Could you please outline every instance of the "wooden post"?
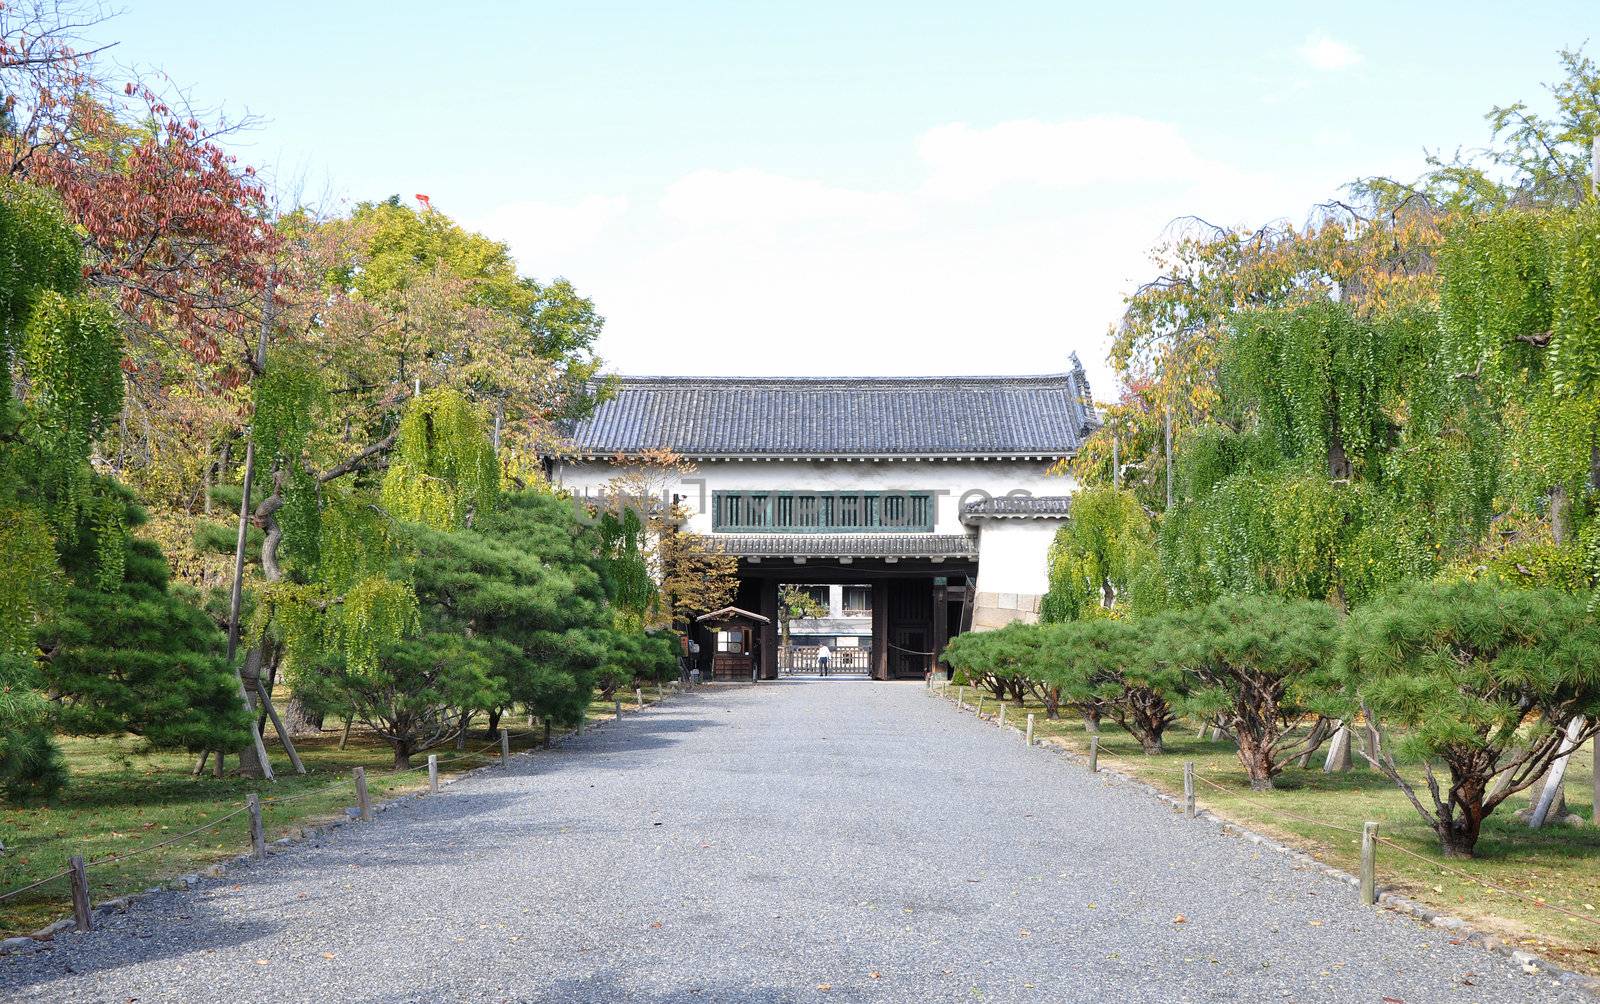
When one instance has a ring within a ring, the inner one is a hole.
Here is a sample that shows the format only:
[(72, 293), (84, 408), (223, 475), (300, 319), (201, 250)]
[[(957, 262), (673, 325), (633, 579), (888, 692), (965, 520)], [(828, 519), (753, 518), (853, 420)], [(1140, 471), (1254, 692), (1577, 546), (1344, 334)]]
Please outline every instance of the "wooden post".
[(364, 767), (358, 766), (353, 769), (357, 799), (358, 816), (362, 822), (371, 822), (372, 814), (368, 791), (365, 771)]
[(639, 710), (643, 710), (644, 704), (641, 688), (635, 687), (636, 703)]
[(958, 708), (965, 709), (964, 698), (965, 686), (963, 685), (958, 687)]
[(665, 699), (665, 694), (661, 684), (659, 682), (656, 684), (657, 696), (658, 702), (663, 702)]
[(622, 703), (620, 699), (616, 699), (614, 708), (615, 718), (616, 721), (622, 721)]
[(1091, 772), (1098, 772), (1099, 735), (1091, 735), (1089, 741), (1089, 768)]
[(544, 730), (543, 735), (543, 746), (547, 749), (551, 748), (552, 744), (553, 723), (552, 716), (546, 716), (543, 721)]
[(1196, 739), (1203, 739), (1205, 735), (1208, 726), (1206, 722), (1202, 719), (1196, 734)]
[(581, 712), (576, 724), (576, 734), (581, 737), (582, 736), (587, 714), (587, 708)]
[(1184, 763), (1184, 782), (1185, 814), (1193, 818), (1196, 814), (1196, 804), (1194, 771), (1195, 765), (1192, 760)]
[(1568, 724), (1558, 757), (1554, 760), (1548, 772), (1546, 781), (1538, 796), (1528, 824), (1532, 828), (1539, 828), (1544, 825), (1553, 805), (1557, 803), (1563, 791), (1564, 775), (1571, 757), (1578, 745), (1577, 740), (1586, 725), (1584, 716), (1575, 716)]
[(249, 811), (250, 829), (253, 856), (258, 859), (265, 857), (265, 839), (261, 808), (258, 793), (248, 793), (246, 799)]
[(1001, 702), (998, 718), (998, 727), (1004, 730), (1006, 717), (1007, 705)]
[(981, 719), (983, 710), (984, 697), (981, 694), (978, 699), (975, 711), (975, 716)]
[(1027, 717), (1025, 737), (1025, 745), (1031, 747), (1033, 744), (1034, 720), (1034, 716), (1031, 712)]
[(509, 758), (510, 754), (509, 738), (509, 734), (507, 730), (501, 729), (499, 733), (501, 765), (508, 770), (510, 766)]
[(430, 754), (427, 761), (430, 793), (437, 794), (439, 790), (438, 761), (437, 754)]
[(84, 858), (80, 855), (75, 855), (70, 858), (70, 882), (76, 928), (79, 932), (86, 932), (93, 929), (93, 921), (89, 889)]
[(1375, 868), (1378, 822), (1368, 821), (1363, 824), (1360, 871), (1360, 901), (1363, 905), (1372, 906), (1377, 900)]
[(344, 722), (343, 729), (338, 749), (342, 751), (346, 749), (351, 730), (351, 720), (347, 718)]

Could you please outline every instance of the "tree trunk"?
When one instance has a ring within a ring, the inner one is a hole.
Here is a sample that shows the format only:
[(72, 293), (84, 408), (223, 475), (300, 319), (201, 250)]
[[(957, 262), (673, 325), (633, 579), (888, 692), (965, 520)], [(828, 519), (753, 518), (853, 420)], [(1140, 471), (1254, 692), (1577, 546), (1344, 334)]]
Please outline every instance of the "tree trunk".
[(1088, 733), (1099, 734), (1102, 715), (1100, 709), (1092, 704), (1080, 709), (1080, 714)]
[(1274, 790), (1272, 757), (1269, 748), (1241, 729), (1237, 736), (1239, 758), (1249, 777), (1252, 789), (1258, 791), (1269, 791)]
[(293, 735), (315, 734), (320, 732), (324, 725), (324, 715), (320, 712), (313, 714), (305, 705), (298, 696), (291, 694), (283, 709), (282, 716), (286, 729)]
[(392, 741), (394, 756), (394, 769), (399, 770), (409, 769), (411, 765), (410, 759), (413, 752), (412, 743), (410, 739), (397, 739)]
[(500, 721), (502, 716), (502, 710), (497, 708), (489, 710), (488, 717), (488, 738), (498, 738)]

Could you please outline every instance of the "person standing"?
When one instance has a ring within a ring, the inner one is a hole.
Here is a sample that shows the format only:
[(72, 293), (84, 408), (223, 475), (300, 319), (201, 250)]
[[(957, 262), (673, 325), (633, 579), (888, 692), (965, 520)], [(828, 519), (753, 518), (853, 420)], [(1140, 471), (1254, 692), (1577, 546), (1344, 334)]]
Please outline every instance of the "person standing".
[(825, 677), (829, 675), (829, 664), (831, 656), (831, 651), (827, 645), (823, 644), (818, 649), (817, 654), (820, 671), (820, 675)]

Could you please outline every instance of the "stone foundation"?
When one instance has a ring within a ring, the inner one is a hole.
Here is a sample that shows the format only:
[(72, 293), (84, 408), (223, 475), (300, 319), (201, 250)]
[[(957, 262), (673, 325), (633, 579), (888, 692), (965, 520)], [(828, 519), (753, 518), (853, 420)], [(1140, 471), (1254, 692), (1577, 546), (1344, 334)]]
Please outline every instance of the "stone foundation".
[(972, 629), (980, 631), (999, 628), (1014, 622), (1037, 623), (1039, 606), (1042, 599), (1041, 594), (996, 593), (980, 591), (976, 593), (973, 614)]

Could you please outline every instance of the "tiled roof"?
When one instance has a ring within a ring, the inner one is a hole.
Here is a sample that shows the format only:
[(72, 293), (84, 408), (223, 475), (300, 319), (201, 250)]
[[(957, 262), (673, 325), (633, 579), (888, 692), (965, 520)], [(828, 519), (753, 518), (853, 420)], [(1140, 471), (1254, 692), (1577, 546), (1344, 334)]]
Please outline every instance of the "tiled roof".
[(748, 557), (863, 557), (886, 556), (922, 557), (944, 556), (976, 557), (978, 552), (976, 539), (966, 534), (753, 534), (749, 535), (713, 534), (705, 538), (712, 549), (725, 553)]
[(1001, 496), (970, 502), (963, 507), (961, 515), (963, 520), (994, 518), (1060, 518), (1068, 515), (1071, 501), (1070, 496)]
[(620, 377), (617, 393), (569, 431), (572, 448), (588, 456), (635, 455), (646, 450), (667, 448), (687, 457), (908, 457), (1063, 456), (1073, 454), (1097, 422), (1083, 368), (1074, 355), (1070, 372), (1040, 376), (830, 378), (678, 377)]

